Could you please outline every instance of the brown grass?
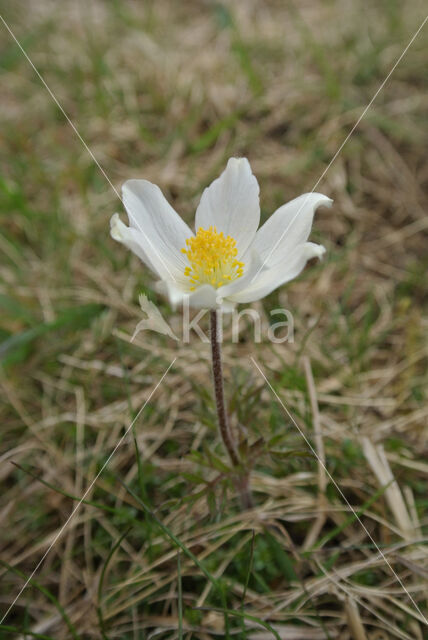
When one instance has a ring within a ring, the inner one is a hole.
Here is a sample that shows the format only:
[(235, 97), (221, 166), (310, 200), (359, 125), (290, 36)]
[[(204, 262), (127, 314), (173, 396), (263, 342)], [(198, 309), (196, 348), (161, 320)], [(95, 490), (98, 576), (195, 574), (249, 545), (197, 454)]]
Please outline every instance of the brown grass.
[[(35, 577), (37, 585), (28, 586), (10, 613), (0, 637), (26, 637), (29, 631), (53, 638), (100, 638), (99, 607), (107, 638), (179, 637), (179, 606), (184, 608), (182, 631), (186, 638), (226, 637), (222, 604), (214, 586), (184, 552), (178, 572), (176, 545), (118, 481), (142, 496), (159, 519), (224, 587), (229, 609), (239, 610), (245, 594), (245, 613), (268, 623), (284, 639), (423, 640), (427, 629), (427, 433), (426, 196), (428, 176), (426, 157), (426, 33), (424, 29), (317, 189), (335, 199), (334, 208), (317, 212), (313, 236), (327, 246), (327, 260), (255, 306), (268, 321), (270, 310), (283, 305), (294, 313), (296, 331), (293, 345), (254, 344), (250, 326), (237, 346), (225, 340), (224, 355), (232, 421), (237, 433), (244, 427), (251, 445), (263, 438), (251, 479), (257, 508), (240, 513), (216, 432), (207, 346), (195, 338), (186, 346), (154, 334), (141, 334), (132, 346), (129, 341), (140, 315), (136, 296), (146, 290), (178, 332), (181, 322), (154, 293), (149, 273), (108, 236), (108, 217), (122, 206), (4, 29), (2, 39), (4, 87), (0, 155), (5, 164), (0, 203), (4, 217), (2, 272), (3, 340), (20, 335), (1, 374), (2, 492), (0, 504), (2, 574), (1, 605), (6, 610), (77, 503), (65, 495), (81, 496), (173, 358), (178, 359), (133, 429), (141, 461), (140, 475), (133, 438), (130, 433), (87, 498), (116, 510), (114, 514), (83, 503)], [(260, 183), (264, 218), (285, 201), (311, 189), (425, 16), (422, 3), (293, 3), (274, 1), (207, 3), (189, 1), (57, 3), (44, 1), (3, 6), (5, 18), (116, 187), (129, 177), (143, 177), (158, 183), (179, 212), (190, 222), (202, 189), (219, 173), (230, 155), (247, 155)], [(340, 488), (342, 496), (252, 364), (252, 355)], [(233, 631), (254, 640), (272, 637), (272, 632), (252, 620), (229, 616)], [(133, 526), (107, 564), (101, 598), (97, 591), (110, 549)], [(79, 319), (71, 312), (90, 303), (101, 306)], [(310, 457), (284, 455), (296, 449)]]

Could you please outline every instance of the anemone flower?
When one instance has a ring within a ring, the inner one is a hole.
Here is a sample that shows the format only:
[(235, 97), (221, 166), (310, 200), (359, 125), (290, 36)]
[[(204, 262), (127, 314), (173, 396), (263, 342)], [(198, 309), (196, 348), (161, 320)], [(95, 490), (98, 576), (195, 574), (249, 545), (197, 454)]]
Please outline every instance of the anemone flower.
[(127, 211), (130, 227), (126, 226), (116, 213), (111, 220), (111, 236), (136, 254), (158, 279), (157, 290), (167, 295), (173, 308), (187, 299), (189, 306), (199, 308), (232, 310), (237, 303), (250, 303), (263, 297), (300, 274), (309, 259), (316, 257), (321, 258), (325, 251), (323, 246), (308, 241), (315, 210), (321, 205), (331, 206), (333, 200), (316, 192), (304, 194), (277, 209), (260, 228), (259, 185), (246, 158), (231, 158), (222, 174), (203, 193), (195, 215), (195, 234), (167, 201), (158, 187), (149, 181), (133, 179), (123, 185), (123, 203)]
[[(111, 236), (131, 249), (158, 277), (158, 289), (167, 295), (173, 306), (185, 301), (191, 306), (210, 309), (210, 329), (214, 393), (220, 433), (234, 470), (235, 483), (244, 509), (251, 508), (253, 504), (249, 481), (253, 461), (246, 459), (239, 447), (236, 436), (230, 426), (225, 401), (218, 316), (223, 311), (231, 311), (237, 303), (248, 303), (262, 298), (278, 287), (299, 275), (311, 257), (321, 258), (325, 251), (324, 247), (307, 241), (310, 233), (315, 210), (321, 205), (330, 206), (333, 200), (319, 193), (305, 194), (280, 207), (258, 231), (260, 219), (259, 187), (246, 158), (231, 158), (222, 174), (203, 193), (196, 213), (195, 234), (169, 204), (157, 186), (145, 180), (128, 180), (123, 187), (123, 202), (128, 214), (129, 228), (122, 222), (117, 213), (111, 219)], [(160, 329), (160, 315), (153, 309), (153, 305), (143, 297), (140, 301), (147, 316), (136, 329), (157, 327), (164, 333), (175, 337), (168, 328)]]

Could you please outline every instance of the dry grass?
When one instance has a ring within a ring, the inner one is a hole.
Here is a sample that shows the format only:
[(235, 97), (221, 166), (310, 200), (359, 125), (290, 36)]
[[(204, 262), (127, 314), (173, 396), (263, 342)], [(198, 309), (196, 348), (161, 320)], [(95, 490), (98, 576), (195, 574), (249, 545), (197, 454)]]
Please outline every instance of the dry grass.
[[(139, 317), (137, 294), (144, 289), (170, 319), (170, 309), (156, 297), (147, 271), (108, 236), (108, 219), (121, 204), (2, 26), (0, 67), (3, 79), (0, 202), (3, 220), (0, 303), (3, 323), (1, 502), (2, 611), (8, 607), (77, 503), (71, 496), (81, 496), (174, 357), (176, 362), (89, 495), (0, 629), (0, 637), (86, 638), (225, 637), (287, 639), (422, 640), (427, 634), (427, 474), (426, 211), (426, 27), (317, 189), (335, 198), (335, 208), (318, 212), (313, 235), (329, 249), (324, 263), (310, 267), (298, 280), (255, 305), (268, 321), (270, 310), (283, 305), (294, 313), (296, 331), (293, 345), (254, 344), (250, 326), (239, 345), (224, 344), (232, 423), (245, 425), (250, 444), (262, 439), (252, 479), (256, 510), (240, 513), (216, 431), (211, 395), (208, 347), (197, 340), (180, 346), (156, 334), (140, 334), (135, 344), (128, 343)], [(5, 18), (116, 187), (133, 175), (158, 182), (176, 208), (190, 221), (201, 191), (232, 155), (247, 155), (259, 180), (265, 217), (285, 200), (310, 190), (424, 17), (423, 3), (278, 2), (121, 2), (57, 3), (41, 1), (1, 4)], [(253, 356), (333, 477), (336, 487), (253, 365)], [(183, 546), (179, 564), (173, 534)], [(295, 449), (310, 455), (283, 455)]]

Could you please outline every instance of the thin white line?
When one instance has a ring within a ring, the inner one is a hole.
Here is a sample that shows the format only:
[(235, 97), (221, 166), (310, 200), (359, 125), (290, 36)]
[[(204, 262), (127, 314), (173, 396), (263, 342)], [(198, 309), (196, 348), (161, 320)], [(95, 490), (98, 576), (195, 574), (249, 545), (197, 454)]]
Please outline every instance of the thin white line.
[(428, 19), (428, 15), (427, 15), (391, 69), (386, 77), (377, 90), (368, 104), (365, 108), (352, 128), (317, 181), (310, 192), (308, 193), (301, 206), (296, 213), (273, 247), (268, 255), (265, 259), (257, 272), (252, 279), (250, 284), (253, 282), (280, 243), (290, 227), (294, 222), (300, 212), (305, 206), (310, 196), (315, 190), (326, 174), (327, 172), (334, 162), (373, 103), (408, 50), (424, 26)]
[[(105, 171), (75, 126), (42, 76), (8, 25), (0, 13), (0, 18), (7, 30), (38, 77), (61, 112), (98, 168), (118, 198), (123, 203), (122, 198)], [(154, 251), (173, 280), (177, 281), (166, 264), (156, 248), (152, 243), (150, 239), (141, 227), (134, 215), (133, 219), (137, 226), (140, 232), (144, 235), (153, 251)]]
[(420, 615), (427, 626), (428, 626), (428, 620), (424, 615), (398, 575), (394, 570), (390, 563), (375, 541), (366, 527), (352, 506), (349, 502), (337, 483), (332, 476), (326, 466), (320, 458), (308, 439), (295, 420), (273, 387), (256, 361), (251, 355), (250, 358), (284, 410), (293, 423), (319, 463), (324, 469), (326, 473), (345, 502), (350, 510), (364, 530), (377, 550), (380, 556), (385, 562), (400, 585)]
[(178, 357), (175, 357), (166, 370), (159, 381), (151, 392), (133, 420), (119, 440), (95, 477), (89, 485), (85, 492), (67, 519), (38, 563), (13, 601), (0, 621), (0, 624), (2, 624), (17, 601), (30, 582), (53, 547), (56, 543), (90, 491), (127, 435), (158, 388)]

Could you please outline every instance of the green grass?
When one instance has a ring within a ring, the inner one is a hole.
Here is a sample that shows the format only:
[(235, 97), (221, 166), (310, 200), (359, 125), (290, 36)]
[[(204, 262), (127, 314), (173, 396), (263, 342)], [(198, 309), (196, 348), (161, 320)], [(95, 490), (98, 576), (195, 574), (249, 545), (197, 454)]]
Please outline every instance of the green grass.
[[(153, 279), (137, 259), (109, 237), (109, 218), (122, 204), (2, 24), (0, 28), (0, 74), (3, 86), (0, 149), (0, 298), (1, 480), (1, 614), (5, 612), (175, 356), (177, 361), (0, 627), (0, 638), (32, 637), (49, 639), (250, 638), (257, 632), (265, 638), (359, 638), (350, 606), (369, 640), (378, 630), (392, 638), (424, 639), (427, 626), (346, 502), (350, 504), (426, 617), (427, 466), (426, 462), (427, 382), (426, 229), (425, 58), (427, 31), (425, 27), (317, 189), (335, 199), (334, 208), (317, 212), (312, 238), (328, 247), (325, 260), (256, 305), (268, 326), (272, 309), (284, 306), (294, 314), (295, 341), (287, 344), (255, 343), (251, 324), (242, 331), (240, 344), (231, 344), (229, 326), (224, 347), (227, 401), (232, 423), (253, 471), (254, 513), (240, 511), (230, 467), (217, 432), (208, 350), (194, 335), (188, 346), (151, 332), (129, 341), (140, 316), (138, 293), (145, 292), (180, 335), (181, 319), (155, 291)], [(260, 183), (263, 221), (286, 200), (310, 191), (425, 16), (422, 5), (381, 1), (373, 5), (330, 3), (175, 3), (170, 0), (140, 3), (97, 0), (86, 5), (37, 3), (37, 10), (28, 11), (25, 3), (0, 3), (0, 12), (117, 189), (129, 177), (143, 177), (159, 184), (171, 203), (191, 225), (201, 191), (218, 175), (231, 155), (247, 155)], [(249, 359), (252, 354), (312, 445), (319, 450), (303, 358), (310, 361), (315, 382), (326, 465), (344, 495), (330, 482), (323, 483), (316, 459)], [(385, 452), (393, 478), (383, 484), (364, 444), (364, 437)], [(413, 528), (406, 532), (393, 493), (397, 486)]]

